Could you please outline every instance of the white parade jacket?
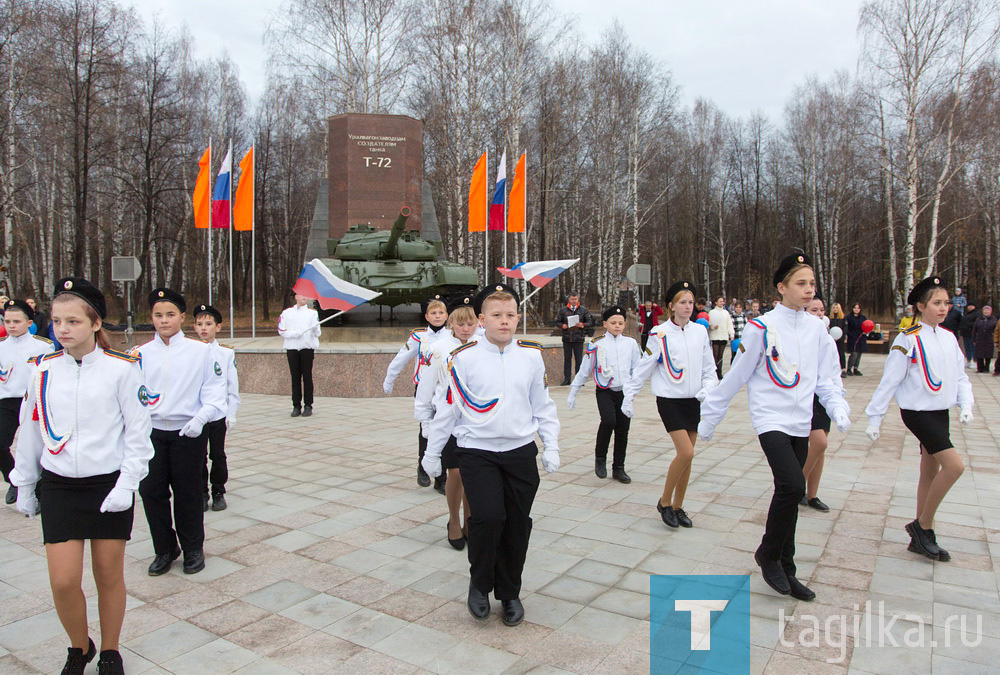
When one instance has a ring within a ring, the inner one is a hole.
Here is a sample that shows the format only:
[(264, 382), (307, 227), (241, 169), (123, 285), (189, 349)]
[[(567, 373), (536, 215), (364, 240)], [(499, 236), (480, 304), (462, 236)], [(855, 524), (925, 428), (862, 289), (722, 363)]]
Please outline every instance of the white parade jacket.
[(241, 402), (239, 391), (238, 373), (235, 362), (235, 353), (233, 348), (214, 340), (210, 345), (214, 351), (216, 360), (220, 365), (224, 374), (227, 389), (225, 419), (235, 420)]
[(945, 410), (957, 405), (964, 411), (971, 411), (974, 401), (971, 384), (965, 370), (965, 359), (954, 334), (942, 327), (917, 324), (897, 335), (887, 357), (882, 378), (865, 411), (871, 425), (879, 427), (893, 397), (901, 409), (920, 411)]
[(401, 371), (410, 360), (417, 359), (414, 369), (413, 379), (414, 385), (418, 384), (421, 370), (426, 360), (430, 358), (431, 350), (435, 341), (453, 335), (448, 328), (441, 328), (437, 332), (428, 327), (420, 329), (411, 330), (407, 340), (390, 362), (386, 373), (383, 389), (392, 386)]
[(287, 350), (314, 349), (318, 348), (321, 329), (319, 323), (318, 312), (307, 305), (300, 306), (294, 305), (282, 311), (278, 323), (278, 334), (283, 337), (283, 348)]
[(642, 388), (651, 375), (654, 396), (675, 399), (703, 398), (706, 393), (718, 384), (716, 369), (707, 330), (700, 324), (690, 321), (682, 327), (669, 319), (651, 330), (647, 345), (649, 355), (641, 359), (631, 378), (624, 386), (625, 400), (632, 400)]
[(137, 358), (120, 352), (96, 348), (79, 363), (62, 350), (40, 358), (24, 407), (25, 412), (16, 450), (16, 466), (10, 477), (12, 484), (19, 487), (30, 486), (38, 481), (42, 468), (67, 478), (79, 478), (111, 473), (121, 470), (116, 486), (135, 491), (148, 472), (147, 466), (154, 453), (150, 437), (151, 427), (143, 376)]
[[(434, 402), (439, 391), (447, 389), (448, 384), (447, 363), (450, 352), (463, 345), (460, 340), (450, 334), (437, 338), (432, 344), (425, 364), (421, 369), (414, 402), (414, 418), (421, 422), (426, 422), (432, 419), (436, 411)], [(474, 335), (468, 342), (475, 342), (478, 338)]]
[(52, 342), (44, 337), (34, 336), (29, 333), (16, 337), (8, 336), (0, 340), (0, 398), (23, 398), (31, 380), (31, 375), (35, 367), (34, 357), (44, 354), (52, 353), (54, 349)]
[(699, 433), (705, 435), (712, 432), (725, 414), (731, 400), (743, 385), (747, 385), (751, 423), (757, 435), (771, 431), (780, 431), (794, 437), (807, 437), (810, 432), (814, 393), (833, 419), (840, 411), (849, 416), (850, 409), (844, 397), (838, 369), (831, 364), (838, 359), (836, 347), (819, 318), (802, 311), (796, 311), (780, 304), (765, 315), (749, 321), (745, 327), (735, 361), (718, 386), (709, 392), (702, 404)]
[(158, 333), (152, 340), (137, 348), (149, 396), (149, 409), (153, 428), (168, 431), (178, 431), (194, 418), (203, 424), (224, 416), (227, 409), (227, 380), (214, 348), (207, 344), (178, 332), (166, 345)]
[(439, 457), (450, 435), (455, 435), (459, 447), (499, 452), (512, 450), (532, 442), (537, 431), (545, 449), (558, 450), (559, 423), (556, 406), (548, 393), (545, 367), (539, 343), (523, 340), (514, 340), (501, 349), (484, 338), (476, 342), (471, 342), (451, 352), (448, 368), (448, 386), (438, 403), (439, 413), (431, 421), (426, 454)]
[(624, 384), (631, 378), (634, 371), (641, 360), (641, 352), (638, 344), (633, 338), (623, 335), (615, 336), (608, 333), (596, 338), (586, 345), (584, 357), (579, 370), (571, 383), (571, 393), (575, 393), (586, 384), (588, 379), (593, 379), (597, 388), (622, 391)]

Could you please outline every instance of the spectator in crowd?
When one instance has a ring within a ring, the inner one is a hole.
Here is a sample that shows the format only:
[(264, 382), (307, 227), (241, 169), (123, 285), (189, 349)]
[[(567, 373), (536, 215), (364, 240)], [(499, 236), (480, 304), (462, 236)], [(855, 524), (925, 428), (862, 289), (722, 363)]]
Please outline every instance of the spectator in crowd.
[(847, 340), (846, 333), (846, 319), (842, 307), (839, 303), (832, 303), (830, 314), (830, 328), (838, 327), (841, 331), (841, 337), (835, 340), (837, 347), (842, 379), (847, 375), (845, 349)]
[(694, 311), (692, 315), (696, 318), (702, 312), (707, 312), (706, 305), (707, 307), (707, 300), (704, 298), (698, 298), (695, 302), (695, 307)]
[(850, 314), (846, 319), (846, 326), (847, 340), (846, 351), (850, 355), (847, 365), (847, 375), (860, 376), (864, 375), (858, 369), (862, 355), (867, 351), (867, 340), (862, 327), (867, 318), (862, 312), (861, 303), (855, 303)]
[(977, 366), (977, 373), (989, 373), (991, 362), (994, 356), (994, 333), (997, 326), (997, 318), (993, 316), (991, 305), (984, 305), (975, 323), (973, 334), (975, 346), (975, 355)]
[(910, 305), (906, 305), (904, 317), (901, 320), (898, 329), (901, 331), (905, 330), (918, 322), (918, 318), (914, 314), (913, 307)]
[(649, 332), (659, 324), (659, 319), (663, 314), (663, 309), (649, 298), (638, 309), (637, 314), (639, 322), (639, 326), (641, 342), (641, 348), (644, 352), (649, 336)]
[(34, 310), (34, 327), (37, 329), (32, 332), (43, 337), (47, 336), (49, 319), (47, 313), (37, 305), (36, 300), (32, 297), (26, 297), (25, 302)]
[(748, 321), (761, 315), (760, 306), (760, 302), (757, 298), (750, 301), (749, 310), (746, 315)]
[(965, 356), (967, 369), (971, 369), (975, 365), (974, 361), (975, 345), (973, 333), (976, 322), (982, 313), (974, 302), (968, 300), (965, 311), (959, 322), (959, 341), (963, 348)]
[(564, 379), (561, 386), (568, 386), (579, 369), (583, 355), (584, 340), (594, 326), (594, 320), (589, 310), (580, 303), (579, 294), (574, 291), (568, 297), (567, 305), (560, 308), (556, 321), (561, 327), (564, 352)]
[(942, 321), (940, 325), (958, 336), (960, 329), (961, 314), (959, 310), (955, 308), (953, 304), (949, 301), (948, 306), (948, 313), (944, 321)]
[[(734, 304), (731, 316), (734, 334), (734, 340), (741, 340), (743, 330), (748, 320), (744, 310), (744, 302), (737, 300)], [(731, 348), (731, 365), (736, 353), (736, 347)]]
[(964, 315), (968, 310), (968, 301), (966, 296), (964, 296), (961, 288), (956, 287), (955, 292), (955, 296), (951, 299), (951, 303), (959, 313), (960, 315)]
[(732, 318), (729, 312), (725, 307), (725, 299), (722, 295), (715, 299), (714, 307), (709, 312), (709, 337), (711, 341), (713, 356), (715, 361), (717, 377), (721, 380), (724, 355), (729, 342), (735, 338)]

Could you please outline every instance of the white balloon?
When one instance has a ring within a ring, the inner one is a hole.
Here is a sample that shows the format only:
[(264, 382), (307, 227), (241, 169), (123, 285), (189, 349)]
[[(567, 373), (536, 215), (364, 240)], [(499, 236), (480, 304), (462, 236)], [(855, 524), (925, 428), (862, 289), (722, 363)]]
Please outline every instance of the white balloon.
[(826, 328), (829, 328), (830, 324), (830, 319), (828, 316), (824, 315), (822, 319)]
[(835, 326), (835, 327), (829, 329), (829, 334), (835, 341), (841, 339), (843, 336), (843, 330), (839, 327)]

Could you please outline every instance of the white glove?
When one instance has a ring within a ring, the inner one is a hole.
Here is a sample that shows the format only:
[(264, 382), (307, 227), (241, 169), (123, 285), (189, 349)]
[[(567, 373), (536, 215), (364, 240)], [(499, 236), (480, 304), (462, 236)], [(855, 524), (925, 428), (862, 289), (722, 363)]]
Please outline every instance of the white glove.
[(700, 403), (704, 401), (707, 396), (708, 390), (704, 387), (696, 393), (695, 397)]
[(960, 424), (967, 425), (973, 421), (973, 414), (971, 410), (967, 409), (963, 409), (960, 413), (959, 418)]
[(200, 436), (203, 430), (204, 423), (197, 418), (193, 418), (187, 423), (183, 427), (179, 434), (190, 438), (196, 438)]
[(422, 437), (426, 439), (429, 438), (429, 429), (430, 421), (421, 421), (420, 424), (421, 433)]
[(560, 466), (560, 459), (558, 450), (546, 448), (541, 452), (541, 460), (544, 470), (549, 473), (556, 472)]
[(842, 411), (838, 411), (834, 416), (834, 421), (838, 429), (842, 433), (846, 433), (850, 428), (852, 424), (848, 414)]
[(567, 405), (570, 410), (575, 409), (576, 400), (577, 392), (575, 389), (571, 389), (567, 397)]
[(16, 502), (16, 510), (29, 518), (32, 518), (39, 513), (39, 506), (37, 497), (35, 495), (35, 484), (23, 486), (18, 486), (18, 494)]
[(237, 419), (234, 417), (226, 417), (226, 426), (227, 432), (231, 430), (236, 427), (237, 423)]
[(706, 441), (710, 441), (714, 435), (714, 428), (709, 428), (705, 422), (699, 422), (698, 433), (699, 438)]
[(432, 478), (436, 478), (442, 474), (442, 462), (440, 456), (433, 456), (426, 453), (421, 461), (421, 465), (426, 473)]
[(869, 424), (865, 431), (866, 436), (872, 441), (874, 442), (878, 440), (880, 436), (879, 426), (871, 424)]
[(393, 391), (393, 383), (387, 379), (384, 382), (382, 387), (385, 394), (391, 395)]
[(633, 399), (624, 399), (622, 403), (621, 410), (626, 417), (631, 418), (634, 416), (634, 403)]
[(125, 511), (134, 505), (134, 491), (132, 490), (115, 486), (109, 493), (103, 502), (100, 508), (100, 512), (120, 512)]

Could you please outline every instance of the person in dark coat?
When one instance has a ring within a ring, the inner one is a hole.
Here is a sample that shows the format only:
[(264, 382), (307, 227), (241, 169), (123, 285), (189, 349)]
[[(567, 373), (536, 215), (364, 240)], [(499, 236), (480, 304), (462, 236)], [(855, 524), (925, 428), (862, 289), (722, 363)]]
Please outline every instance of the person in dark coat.
[(985, 305), (982, 310), (973, 328), (973, 338), (975, 346), (975, 356), (977, 364), (977, 373), (989, 373), (991, 362), (994, 356), (994, 332), (997, 325), (997, 318), (993, 314), (991, 306)]
[(841, 370), (841, 377), (847, 376), (845, 347), (847, 339), (846, 322), (846, 318), (840, 303), (833, 303), (831, 307), (830, 318), (830, 328), (838, 327), (841, 331), (841, 337), (835, 341), (837, 345), (839, 361)]
[(960, 323), (962, 315), (958, 309), (949, 303), (949, 310), (947, 316), (939, 325), (958, 336), (960, 331)]
[(966, 358), (966, 367), (970, 369), (973, 365), (975, 349), (973, 335), (973, 329), (977, 320), (982, 314), (980, 310), (974, 302), (970, 300), (967, 304), (967, 308), (959, 323), (960, 344), (963, 346), (963, 350)]
[(846, 333), (847, 337), (845, 350), (849, 355), (847, 366), (847, 375), (859, 376), (864, 375), (858, 369), (862, 354), (867, 353), (867, 342), (862, 327), (867, 318), (862, 312), (861, 303), (855, 303), (850, 314), (846, 318)]
[[(567, 305), (560, 308), (556, 320), (562, 331), (562, 339), (564, 350), (564, 380), (561, 386), (568, 386), (580, 367), (583, 354), (583, 348), (585, 339), (595, 324), (595, 320), (587, 308), (580, 304), (579, 293), (571, 292), (568, 297)], [(579, 317), (571, 327), (569, 316)], [(575, 357), (575, 369), (573, 362)]]

